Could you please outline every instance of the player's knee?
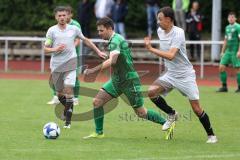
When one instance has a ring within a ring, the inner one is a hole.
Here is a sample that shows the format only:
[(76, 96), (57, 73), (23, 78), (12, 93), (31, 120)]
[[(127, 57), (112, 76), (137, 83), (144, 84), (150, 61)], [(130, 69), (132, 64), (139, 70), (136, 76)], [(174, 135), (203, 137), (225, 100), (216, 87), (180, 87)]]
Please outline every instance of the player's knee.
[(225, 70), (225, 66), (221, 65), (219, 67), (219, 72), (224, 72)]
[(93, 101), (93, 106), (96, 107), (102, 106), (102, 101), (100, 99), (94, 98)]
[(148, 90), (148, 97), (152, 98), (157, 96), (159, 94), (157, 93), (156, 92), (154, 89), (150, 88)]
[(147, 111), (145, 110), (135, 110), (136, 115), (141, 118), (146, 118), (147, 114)]

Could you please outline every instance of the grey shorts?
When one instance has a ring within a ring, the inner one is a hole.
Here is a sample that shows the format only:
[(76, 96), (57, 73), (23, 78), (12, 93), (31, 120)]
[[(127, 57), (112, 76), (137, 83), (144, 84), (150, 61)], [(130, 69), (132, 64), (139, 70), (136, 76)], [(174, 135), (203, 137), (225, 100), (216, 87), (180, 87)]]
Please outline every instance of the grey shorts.
[(157, 81), (165, 90), (162, 94), (166, 96), (171, 90), (175, 88), (183, 95), (187, 97), (188, 97), (189, 100), (199, 100), (199, 92), (198, 87), (196, 81), (196, 77), (195, 72), (185, 74), (187, 75), (183, 77), (177, 77), (177, 78), (171, 75), (167, 72), (165, 74), (157, 79)]
[(70, 86), (74, 87), (75, 86), (76, 78), (76, 70), (71, 70), (73, 71), (59, 72), (52, 72), (50, 80), (50, 84), (54, 86), (57, 92), (61, 92), (64, 88), (66, 86)]

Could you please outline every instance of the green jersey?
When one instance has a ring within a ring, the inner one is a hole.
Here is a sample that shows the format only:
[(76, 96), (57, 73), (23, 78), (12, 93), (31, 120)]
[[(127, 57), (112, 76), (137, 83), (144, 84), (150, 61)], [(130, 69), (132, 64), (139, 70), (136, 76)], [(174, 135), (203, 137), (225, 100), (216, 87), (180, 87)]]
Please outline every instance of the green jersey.
[(234, 23), (235, 24), (228, 24), (230, 25), (226, 26), (225, 31), (225, 38), (227, 41), (226, 52), (234, 52), (232, 53), (236, 54), (239, 47), (240, 29), (240, 25), (238, 23)]
[[(81, 27), (79, 23), (75, 20), (71, 19), (71, 20), (69, 24), (70, 25), (72, 25), (77, 26), (81, 31)], [(76, 47), (76, 52), (79, 57), (80, 50), (79, 46)]]
[(108, 48), (110, 52), (110, 54), (113, 53), (117, 53), (119, 54), (115, 65), (113, 65), (113, 69), (112, 80), (115, 81), (120, 82), (131, 79), (139, 78), (139, 77), (133, 66), (133, 61), (131, 55), (131, 51), (129, 48), (128, 44), (124, 38), (120, 35), (116, 33), (114, 33), (110, 39), (109, 41)]

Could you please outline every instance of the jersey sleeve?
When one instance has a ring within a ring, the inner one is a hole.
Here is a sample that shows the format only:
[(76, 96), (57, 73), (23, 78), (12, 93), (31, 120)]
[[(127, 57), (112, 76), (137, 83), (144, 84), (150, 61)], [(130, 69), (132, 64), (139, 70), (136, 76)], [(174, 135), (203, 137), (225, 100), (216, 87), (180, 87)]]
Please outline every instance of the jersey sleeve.
[(45, 46), (47, 46), (51, 47), (53, 43), (53, 33), (51, 29), (49, 29), (46, 34)]
[(170, 48), (176, 48), (180, 49), (181, 45), (183, 44), (185, 40), (185, 36), (183, 31), (179, 32), (176, 32), (172, 39), (172, 42)]
[(120, 53), (120, 41), (116, 40), (113, 39), (110, 43), (109, 46), (110, 54), (113, 53), (121, 54)]

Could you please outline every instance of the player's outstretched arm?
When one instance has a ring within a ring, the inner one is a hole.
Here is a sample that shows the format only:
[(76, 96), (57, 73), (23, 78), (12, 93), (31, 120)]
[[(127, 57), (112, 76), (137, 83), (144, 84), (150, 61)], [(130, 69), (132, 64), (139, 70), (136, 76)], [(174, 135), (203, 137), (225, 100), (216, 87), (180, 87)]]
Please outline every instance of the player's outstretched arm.
[(178, 51), (178, 48), (170, 48), (170, 50), (168, 51), (162, 51), (152, 47), (150, 40), (150, 38), (149, 37), (145, 37), (144, 40), (145, 46), (147, 50), (159, 57), (160, 57), (170, 60), (174, 59), (174, 58), (176, 55)]
[(110, 67), (112, 65), (116, 64), (117, 60), (119, 54), (117, 53), (110, 53), (110, 55), (109, 59), (108, 59), (101, 64), (93, 68), (84, 70), (84, 74), (87, 75), (97, 72), (98, 72), (105, 69)]
[(94, 50), (101, 58), (106, 59), (107, 58), (107, 54), (103, 52), (101, 52), (91, 40), (85, 37), (83, 40), (83, 41), (86, 45)]

